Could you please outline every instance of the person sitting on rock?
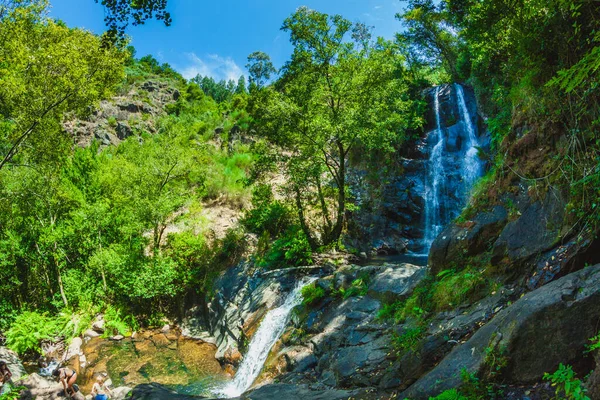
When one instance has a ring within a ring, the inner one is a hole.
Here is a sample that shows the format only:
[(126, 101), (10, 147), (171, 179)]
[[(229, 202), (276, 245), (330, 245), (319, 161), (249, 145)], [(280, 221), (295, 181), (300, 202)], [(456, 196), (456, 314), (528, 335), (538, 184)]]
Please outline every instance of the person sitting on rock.
[(93, 386), (91, 392), (93, 400), (108, 400), (108, 395), (112, 395), (110, 388), (106, 385), (105, 380), (105, 376), (102, 374), (98, 374), (96, 381)]
[(0, 385), (1, 383), (0, 392), (0, 396), (11, 391), (12, 387), (11, 386), (12, 382), (11, 377), (12, 379), (12, 374), (9, 369), (5, 361), (0, 361)]
[(58, 368), (53, 371), (52, 375), (58, 378), (62, 384), (65, 392), (65, 396), (73, 396), (77, 390), (74, 389), (74, 385), (77, 378), (77, 372), (69, 368)]

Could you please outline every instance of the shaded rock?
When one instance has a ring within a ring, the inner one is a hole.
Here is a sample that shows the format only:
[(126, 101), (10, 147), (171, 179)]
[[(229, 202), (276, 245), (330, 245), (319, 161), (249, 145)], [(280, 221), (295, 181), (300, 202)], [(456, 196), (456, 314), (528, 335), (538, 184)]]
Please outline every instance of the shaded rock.
[(415, 399), (424, 399), (461, 384), (461, 369), (477, 374), (485, 373), (487, 349), (492, 349), (498, 357), (509, 355), (502, 375), (509, 381), (515, 383), (529, 383), (539, 381), (545, 372), (556, 370), (559, 363), (568, 363), (580, 357), (589, 338), (598, 333), (596, 324), (600, 317), (600, 264), (566, 276), (525, 295), (509, 307), (501, 311), (489, 322), (481, 328), (465, 343), (457, 347), (442, 360), (440, 364), (410, 387), (400, 396)]
[(170, 399), (181, 400), (188, 400), (199, 399), (203, 397), (195, 396), (181, 395), (176, 392), (165, 387), (159, 384), (152, 383), (150, 384), (143, 384), (137, 386), (131, 390), (131, 400), (166, 400)]
[(129, 125), (125, 123), (119, 122), (116, 127), (115, 130), (117, 137), (121, 140), (123, 140), (127, 138), (133, 134), (133, 130), (132, 129)]
[(446, 227), (437, 237), (432, 244), (429, 253), (429, 258), (428, 262), (432, 274), (436, 275), (444, 269), (450, 268), (449, 263), (460, 261), (463, 257), (477, 254), (487, 249), (488, 246), (496, 240), (500, 232), (508, 222), (508, 214), (505, 208), (501, 206), (496, 206), (489, 212), (478, 213), (469, 224), (462, 225), (452, 224)]
[(493, 255), (495, 260), (499, 261), (506, 257), (511, 265), (518, 265), (522, 262), (549, 249), (559, 240), (568, 199), (568, 195), (561, 190), (551, 187), (543, 200), (536, 201), (526, 206), (519, 218), (507, 224), (494, 244)]
[(330, 389), (312, 389), (307, 385), (279, 384), (269, 384), (250, 391), (239, 397), (240, 400), (305, 400), (309, 399), (314, 400), (346, 400), (350, 398), (358, 399), (362, 398), (359, 391), (336, 390)]

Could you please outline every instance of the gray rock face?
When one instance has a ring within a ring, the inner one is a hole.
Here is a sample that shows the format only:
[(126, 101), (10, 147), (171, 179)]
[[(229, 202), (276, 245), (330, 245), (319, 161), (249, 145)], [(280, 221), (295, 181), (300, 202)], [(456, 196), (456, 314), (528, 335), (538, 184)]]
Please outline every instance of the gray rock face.
[(389, 302), (395, 299), (401, 299), (411, 293), (414, 288), (425, 276), (427, 268), (415, 266), (410, 264), (403, 264), (399, 266), (389, 267), (382, 272), (377, 274), (373, 280), (369, 288), (369, 294), (371, 297), (385, 302)]
[(179, 91), (164, 82), (150, 80), (131, 86), (129, 93), (118, 96), (108, 101), (102, 101), (99, 106), (86, 120), (75, 120), (65, 121), (63, 125), (64, 130), (72, 135), (79, 146), (89, 146), (93, 140), (98, 140), (102, 146), (116, 145), (133, 134), (134, 128), (151, 133), (156, 131), (156, 117), (165, 114), (164, 110), (167, 105), (176, 101), (180, 95)]
[(191, 400), (200, 399), (204, 397), (182, 395), (177, 393), (159, 384), (153, 383), (151, 384), (144, 384), (136, 386), (131, 392), (131, 396), (129, 398), (132, 400), (166, 400), (170, 399), (177, 400)]
[(351, 388), (369, 388), (373, 392), (398, 386), (397, 378), (401, 365), (391, 358), (392, 332), (389, 325), (376, 320), (377, 312), (381, 306), (380, 297), (392, 302), (406, 296), (423, 277), (425, 269), (408, 264), (394, 266), (390, 265), (375, 267), (344, 267), (333, 276), (322, 278), (317, 285), (324, 281), (324, 285), (330, 293), (334, 293), (357, 277), (366, 277), (370, 282), (367, 295), (347, 298), (328, 298), (316, 305), (307, 308), (300, 306), (292, 319), (293, 327), (289, 329), (305, 333), (300, 340), (295, 339), (289, 343), (284, 339), (283, 347), (276, 358), (286, 357), (289, 373), (279, 377), (280, 382), (297, 384), (315, 382), (338, 389)]
[(515, 263), (525, 260), (550, 248), (559, 240), (568, 197), (564, 192), (555, 188), (550, 188), (544, 199), (533, 202), (527, 205), (516, 220), (508, 223), (503, 230), (494, 244), (493, 254), (496, 259), (507, 257)]
[(434, 275), (449, 267), (448, 262), (457, 260), (461, 257), (474, 255), (486, 250), (488, 246), (496, 240), (499, 233), (508, 221), (508, 214), (505, 208), (501, 206), (495, 206), (491, 211), (477, 214), (474, 219), (467, 224), (461, 226), (454, 224), (448, 225), (434, 241), (430, 249), (428, 262), (432, 274)]
[(489, 322), (480, 329), (465, 343), (457, 347), (448, 355), (430, 372), (421, 378), (400, 396), (400, 398), (425, 399), (461, 384), (460, 373), (463, 368), (472, 373), (484, 373), (486, 366), (486, 349), (491, 348), (500, 355), (508, 353), (507, 365), (504, 371), (504, 377), (509, 381), (515, 383), (529, 383), (539, 380), (545, 372), (554, 371), (560, 362), (567, 363), (580, 357), (589, 338), (597, 334), (597, 322), (600, 318), (600, 264), (577, 272), (550, 283), (524, 296), (509, 307), (500, 312)]

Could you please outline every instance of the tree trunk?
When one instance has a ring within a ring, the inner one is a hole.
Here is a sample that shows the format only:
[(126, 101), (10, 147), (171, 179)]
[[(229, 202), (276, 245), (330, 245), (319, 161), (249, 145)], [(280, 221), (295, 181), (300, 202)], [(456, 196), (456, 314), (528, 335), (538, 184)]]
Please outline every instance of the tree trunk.
[(295, 190), (295, 198), (299, 221), (302, 229), (312, 250), (315, 251), (318, 247), (316, 242), (314, 239), (306, 222), (304, 214), (304, 210), (302, 204), (300, 190), (296, 185)]
[(342, 143), (338, 141), (339, 161), (339, 165), (337, 181), (338, 185), (338, 198), (336, 222), (326, 245), (339, 240), (342, 232), (345, 214), (345, 204), (346, 200), (345, 191), (345, 151)]
[(316, 180), (318, 195), (322, 211), (325, 224), (324, 231), (326, 237), (330, 235), (332, 230), (332, 224), (329, 215), (329, 211), (327, 207), (322, 189), (321, 182), (321, 177), (317, 175)]
[[(55, 264), (57, 272), (57, 279), (59, 286), (59, 290), (65, 307), (68, 307), (68, 301), (65, 293), (60, 270), (60, 266), (55, 254), (53, 257)], [(56, 254), (58, 250), (57, 244), (55, 241), (54, 245), (55, 253)]]
[(57, 269), (57, 278), (59, 286), (60, 293), (65, 307), (68, 307), (68, 301), (65, 293), (59, 266), (58, 262), (55, 258), (55, 262)]

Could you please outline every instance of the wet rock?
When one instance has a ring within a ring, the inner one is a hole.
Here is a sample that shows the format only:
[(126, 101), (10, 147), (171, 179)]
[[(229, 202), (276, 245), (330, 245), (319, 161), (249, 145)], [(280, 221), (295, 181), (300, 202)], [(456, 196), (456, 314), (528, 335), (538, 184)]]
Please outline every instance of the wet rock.
[(435, 368), (402, 393), (401, 398), (424, 399), (461, 384), (461, 370), (465, 369), (470, 373), (485, 373), (487, 355), (491, 350), (499, 357), (506, 357), (507, 366), (503, 369), (503, 377), (512, 383), (529, 383), (539, 381), (545, 372), (554, 371), (560, 363), (568, 363), (578, 358), (584, 350), (589, 338), (597, 333), (596, 321), (600, 318), (600, 264), (568, 275), (527, 294), (507, 308), (501, 311), (489, 322), (481, 328), (465, 343), (457, 347), (444, 358)]
[(116, 336), (112, 336), (110, 339), (114, 341), (120, 341), (124, 339), (124, 336), (122, 335), (114, 335)]
[(132, 389), (130, 400), (166, 400), (170, 399), (179, 400), (192, 400), (201, 398), (202, 397), (193, 396), (181, 395), (159, 384), (156, 383), (146, 384), (139, 385)]
[(238, 366), (241, 361), (243, 357), (241, 353), (238, 349), (230, 348), (225, 353), (223, 358), (224, 362), (225, 362), (234, 366)]

